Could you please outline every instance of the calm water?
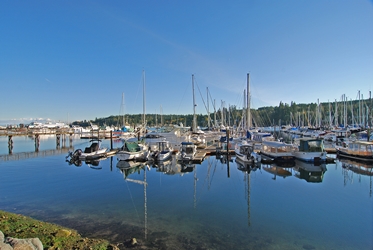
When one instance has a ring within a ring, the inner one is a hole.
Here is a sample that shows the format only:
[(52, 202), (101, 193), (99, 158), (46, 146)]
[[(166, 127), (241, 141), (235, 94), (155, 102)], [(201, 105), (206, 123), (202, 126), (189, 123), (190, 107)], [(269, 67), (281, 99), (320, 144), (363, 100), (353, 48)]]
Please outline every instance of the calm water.
[[(201, 165), (181, 166), (173, 164), (161, 167), (166, 173), (151, 165), (138, 165), (133, 173), (122, 173), (117, 166), (118, 162), (116, 157), (105, 159), (95, 166), (84, 163), (80, 166), (70, 165), (65, 161), (65, 154), (44, 157), (38, 157), (15, 161), (0, 161), (0, 210), (24, 214), (45, 221), (56, 223), (76, 229), (84, 236), (105, 238), (113, 242), (121, 242), (135, 236), (141, 243), (155, 249), (369, 249), (373, 249), (373, 224), (372, 213), (373, 209), (372, 186), (373, 177), (359, 174), (343, 168), (341, 162), (317, 167), (297, 162), (296, 168), (277, 168), (267, 165), (249, 172), (239, 170), (240, 164), (236, 163), (234, 158), (228, 163), (215, 157), (208, 157)], [(13, 153), (35, 151), (34, 138), (25, 137), (15, 137)], [(52, 136), (41, 138), (39, 151), (56, 148), (56, 139)], [(7, 137), (0, 137), (0, 155), (8, 153)], [(315, 177), (313, 182), (308, 182), (309, 172), (304, 172), (304, 168), (323, 173), (322, 177)], [(89, 144), (87, 140), (73, 139), (74, 148), (83, 148)], [(103, 141), (109, 147), (110, 141)]]

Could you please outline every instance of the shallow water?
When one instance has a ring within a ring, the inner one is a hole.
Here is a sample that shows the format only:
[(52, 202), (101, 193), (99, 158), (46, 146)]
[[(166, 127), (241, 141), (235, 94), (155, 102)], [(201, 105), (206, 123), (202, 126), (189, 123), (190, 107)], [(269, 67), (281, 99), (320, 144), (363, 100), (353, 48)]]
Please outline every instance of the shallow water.
[[(156, 249), (369, 249), (373, 249), (372, 188), (372, 176), (360, 175), (342, 167), (341, 162), (320, 167), (308, 166), (298, 162), (295, 168), (272, 168), (267, 164), (249, 172), (241, 171), (233, 156), (228, 165), (224, 159), (207, 158), (200, 164), (193, 165), (181, 172), (182, 167), (173, 163), (162, 168), (170, 171), (166, 173), (151, 164), (140, 165), (137, 170), (125, 177), (117, 166), (118, 161), (115, 156), (101, 161), (95, 166), (84, 163), (80, 166), (68, 165), (63, 154), (44, 157), (38, 157), (14, 161), (0, 161), (0, 209), (31, 216), (37, 219), (56, 223), (76, 229), (84, 236), (105, 238), (113, 242), (121, 242), (135, 236), (143, 245)], [(14, 139), (13, 154), (35, 150), (33, 138), (20, 138)], [(56, 148), (56, 137), (49, 137), (40, 141), (39, 151)], [(308, 182), (304, 179), (310, 173), (302, 171), (305, 167), (318, 170), (322, 177), (313, 179), (319, 182)], [(8, 154), (7, 137), (0, 137), (0, 154)], [(88, 141), (75, 138), (73, 142), (75, 148), (83, 148), (88, 145)], [(109, 141), (102, 142), (109, 146)], [(297, 177), (302, 172), (301, 178)]]

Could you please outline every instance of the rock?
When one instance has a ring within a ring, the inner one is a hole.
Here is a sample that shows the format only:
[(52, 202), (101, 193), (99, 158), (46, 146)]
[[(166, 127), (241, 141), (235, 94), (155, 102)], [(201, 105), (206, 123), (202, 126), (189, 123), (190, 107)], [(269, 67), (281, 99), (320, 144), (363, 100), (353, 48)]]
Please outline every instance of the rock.
[(5, 242), (10, 244), (13, 248), (15, 250), (43, 250), (43, 246), (42, 243), (39, 238), (34, 238), (20, 239), (9, 237), (7, 237)]
[(3, 242), (0, 242), (0, 250), (13, 250), (13, 249), (10, 245)]
[(137, 244), (137, 242), (136, 238), (132, 238), (131, 241), (131, 245), (133, 246)]
[[(4, 232), (0, 231), (0, 243), (4, 243), (5, 238), (3, 233)], [(0, 249), (1, 249), (1, 248), (0, 247)]]
[(0, 231), (0, 250), (11, 250), (13, 249), (10, 245), (5, 243), (4, 240), (5, 242), (5, 237), (2, 231)]
[(57, 237), (67, 237), (71, 235), (71, 231), (65, 229), (61, 229), (57, 231), (55, 235)]

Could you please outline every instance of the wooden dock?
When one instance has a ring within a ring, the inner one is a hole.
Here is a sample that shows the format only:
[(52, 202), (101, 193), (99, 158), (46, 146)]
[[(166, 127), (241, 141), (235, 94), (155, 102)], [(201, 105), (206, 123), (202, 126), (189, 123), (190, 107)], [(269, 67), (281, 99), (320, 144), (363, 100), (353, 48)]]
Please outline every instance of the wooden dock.
[(206, 155), (206, 152), (202, 151), (197, 151), (197, 152), (194, 157), (193, 162), (194, 163), (201, 163), (204, 159)]
[(206, 156), (217, 155), (234, 155), (235, 153), (235, 151), (231, 149), (228, 150), (224, 149), (217, 144), (215, 143), (213, 144), (208, 146), (204, 148), (201, 148), (197, 149), (197, 152), (194, 157), (193, 162), (194, 163), (200, 163), (204, 160)]

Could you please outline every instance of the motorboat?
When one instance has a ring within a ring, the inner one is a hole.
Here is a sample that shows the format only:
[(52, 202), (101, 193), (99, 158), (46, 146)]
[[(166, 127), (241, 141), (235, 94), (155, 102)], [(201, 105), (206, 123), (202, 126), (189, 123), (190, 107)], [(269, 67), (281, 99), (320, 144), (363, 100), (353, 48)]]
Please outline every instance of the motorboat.
[(197, 150), (197, 148), (195, 144), (191, 142), (182, 142), (180, 151), (178, 151), (176, 155), (176, 159), (179, 161), (193, 161), (195, 155)]
[(106, 157), (108, 149), (109, 148), (103, 147), (101, 147), (101, 140), (97, 139), (94, 139), (90, 141), (91, 145), (85, 148), (84, 151), (80, 149), (78, 149), (73, 152), (69, 152), (68, 157), (67, 155), (66, 159), (73, 162), (77, 160), (84, 160), (82, 161), (96, 159), (104, 157)]
[(127, 161), (128, 160), (142, 160), (144, 161), (148, 159), (149, 155), (149, 150), (147, 146), (144, 142), (140, 141), (127, 141), (129, 140), (125, 141), (123, 145), (117, 153), (116, 155), (119, 160)]
[(235, 147), (235, 154), (238, 159), (243, 162), (249, 162), (254, 163), (261, 162), (261, 157), (254, 149), (254, 145), (246, 141), (242, 141), (242, 142), (236, 144)]
[(349, 145), (341, 146), (336, 146), (337, 152), (337, 156), (341, 158), (346, 158), (354, 160), (362, 161), (367, 162), (373, 162), (373, 142), (371, 141), (361, 141), (357, 140), (355, 141), (351, 141), (347, 144)]
[(153, 131), (146, 134), (143, 138), (148, 145), (150, 146), (153, 151), (157, 146), (157, 142), (161, 140), (168, 140), (173, 149), (180, 150), (181, 150), (181, 143), (184, 141), (190, 141), (190, 137), (188, 129), (184, 128), (176, 127), (163, 127), (155, 131)]
[(293, 152), (294, 157), (297, 159), (308, 162), (326, 162), (326, 152), (324, 148), (324, 146), (323, 139), (319, 138), (299, 138), (299, 142), (298, 149), (294, 151)]
[(152, 158), (156, 161), (164, 161), (170, 159), (172, 156), (173, 150), (168, 141), (162, 140), (157, 143), (158, 145), (157, 150), (153, 153)]
[(294, 163), (295, 158), (293, 154), (294, 149), (293, 145), (278, 141), (262, 141), (260, 152), (260, 153), (262, 157), (272, 159), (275, 163), (279, 164), (288, 163)]

